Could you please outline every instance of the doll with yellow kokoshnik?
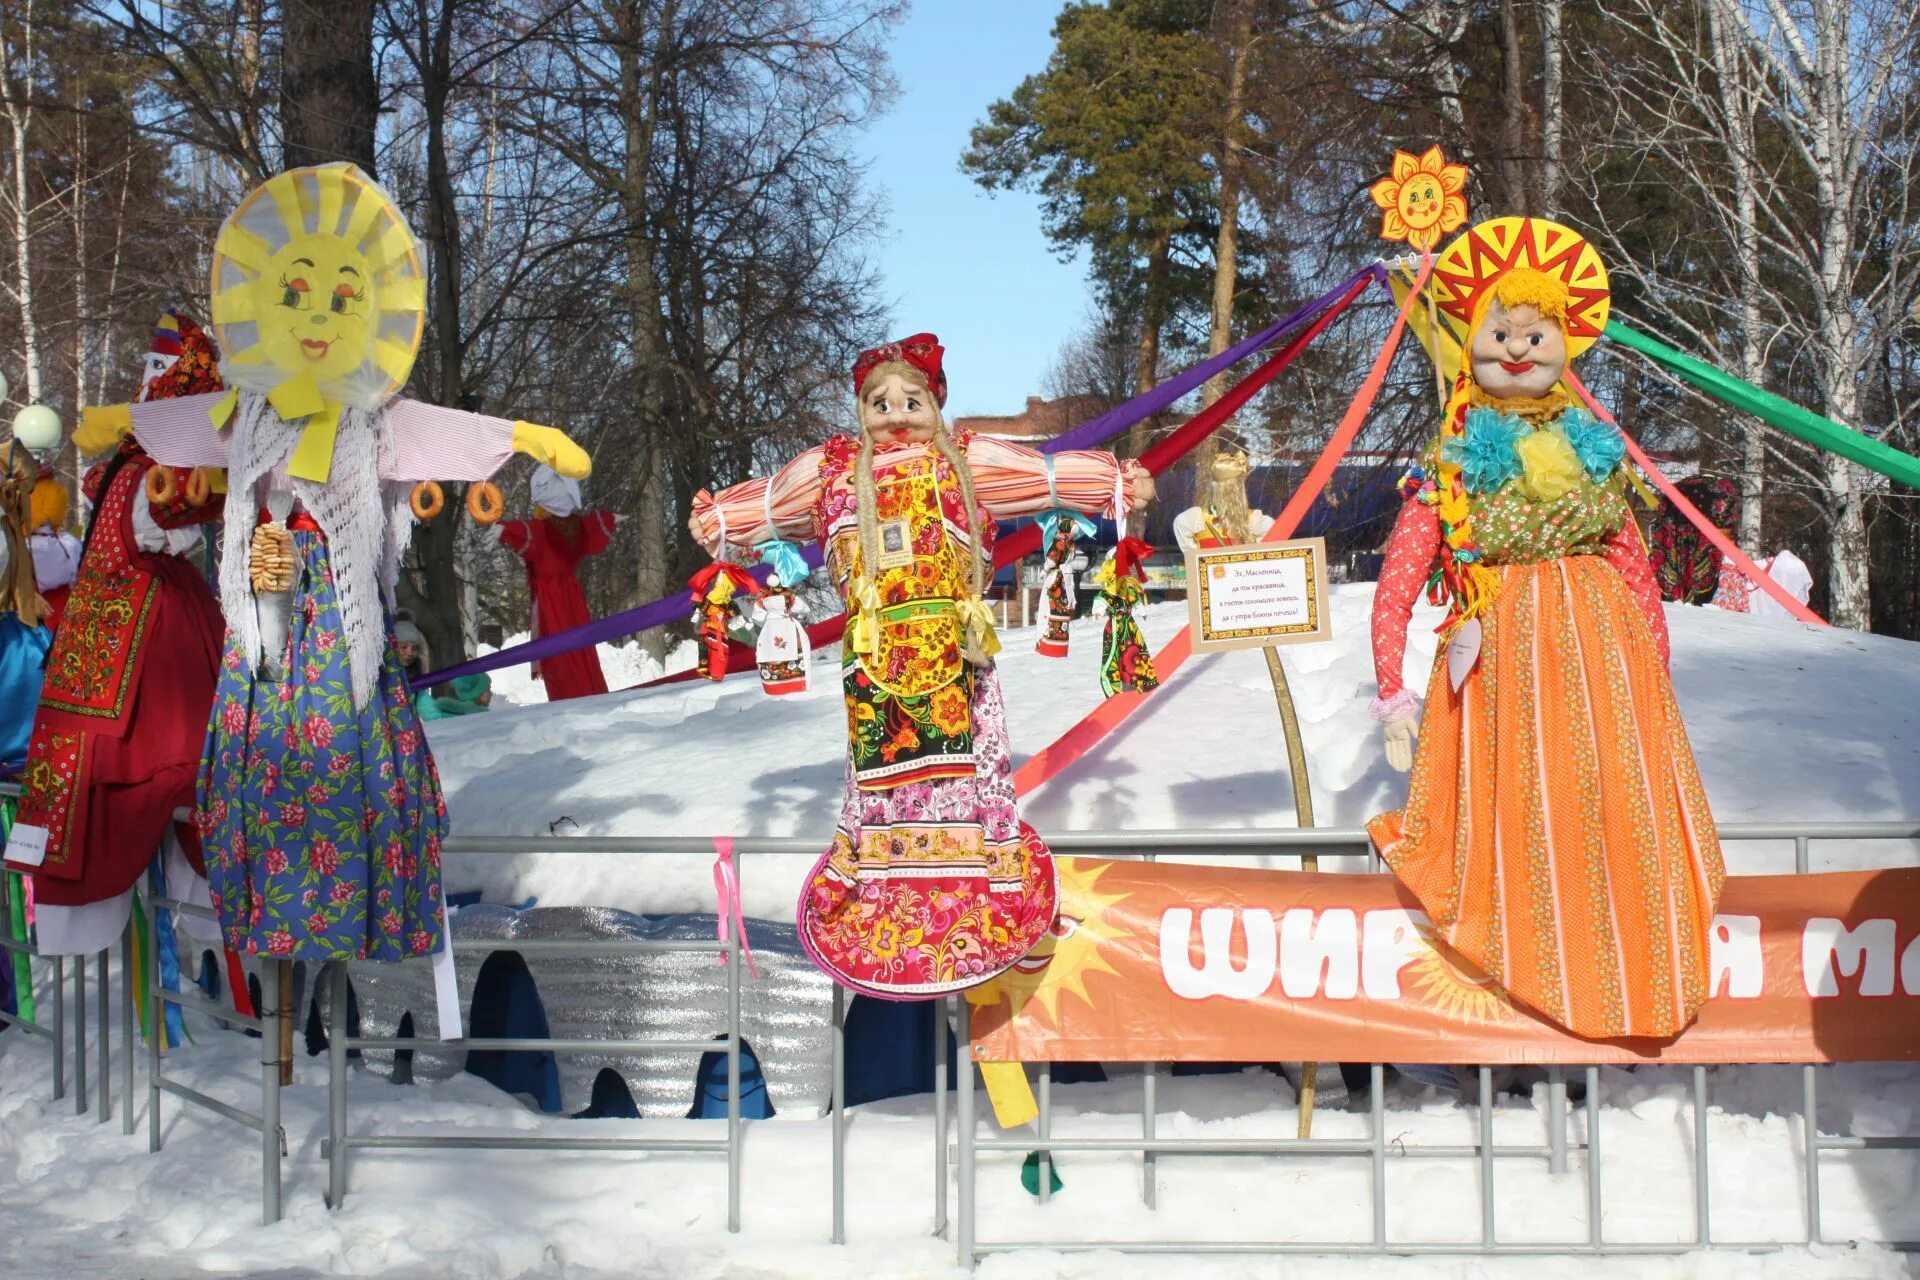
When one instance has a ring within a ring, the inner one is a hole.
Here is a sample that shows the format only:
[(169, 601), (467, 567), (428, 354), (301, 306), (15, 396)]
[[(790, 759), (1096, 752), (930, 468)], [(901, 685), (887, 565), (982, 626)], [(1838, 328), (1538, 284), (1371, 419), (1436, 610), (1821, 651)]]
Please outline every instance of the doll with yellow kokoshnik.
[[(1371, 619), (1378, 700), (1390, 764), (1412, 773), (1406, 810), (1375, 817), (1369, 829), (1387, 861), (1430, 916), (1440, 937), (1527, 1007), (1584, 1038), (1671, 1037), (1687, 1027), (1708, 995), (1708, 934), (1725, 875), (1713, 825), (1667, 672), (1668, 636), (1651, 568), (1625, 501), (1624, 444), (1616, 429), (1570, 401), (1562, 374), (1603, 329), (1609, 297), (1605, 270), (1591, 246), (1571, 229), (1537, 219), (1503, 218), (1475, 226), (1443, 252), (1432, 271), (1439, 309), (1468, 336), (1439, 437), (1402, 487), (1408, 498), (1390, 540)], [(1423, 588), (1451, 606), (1423, 708), (1401, 681), (1409, 614)]]
[(419, 242), (390, 197), (354, 165), (335, 164), (283, 172), (249, 194), (221, 228), (213, 253), (212, 314), (229, 391), (88, 411), (100, 426), (130, 429), (155, 460), (170, 467), (227, 468), (229, 491), (219, 589), (228, 634), (198, 782), (197, 813), (214, 900), (229, 945), (243, 952), (303, 959), (402, 959), (441, 950), (445, 926), (438, 859), (448, 820), (435, 769), (391, 639), (393, 592), (412, 522), (409, 492), (432, 481), (483, 482), (518, 451), (575, 478), (590, 470), (587, 456), (556, 429), (417, 403), (397, 396), (409, 377), (423, 330), (426, 285)]
[(994, 521), (1056, 509), (1119, 516), (1152, 494), (1151, 478), (1137, 466), (1091, 450), (1047, 455), (1013, 444), (946, 428), (939, 411), (947, 396), (942, 349), (934, 335), (921, 334), (862, 354), (853, 369), (861, 434), (837, 436), (797, 457), (773, 476), (694, 498), (689, 527), (708, 550), (802, 537), (818, 538), (849, 617), (841, 669), (849, 734), (849, 777), (835, 839), (807, 878), (798, 909), (799, 936), (818, 966), (845, 986), (895, 1000), (930, 998), (981, 984), (1020, 960), (1053, 925), (1057, 898), (1051, 854), (1016, 810), (1006, 718), (992, 656), (998, 647), (982, 594), (991, 573)]

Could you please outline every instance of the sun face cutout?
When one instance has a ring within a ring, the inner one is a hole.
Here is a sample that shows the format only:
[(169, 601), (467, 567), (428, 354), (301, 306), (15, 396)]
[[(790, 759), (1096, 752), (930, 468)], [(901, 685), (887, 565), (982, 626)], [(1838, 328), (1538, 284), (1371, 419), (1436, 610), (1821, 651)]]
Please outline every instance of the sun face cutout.
[(374, 270), (363, 255), (334, 236), (308, 235), (297, 237), (276, 253), (254, 287), (261, 342), (272, 365), (290, 374), (311, 373), (323, 384), (346, 376), (367, 359), (378, 294)]
[(1093, 1002), (1085, 982), (1094, 973), (1118, 974), (1101, 952), (1125, 934), (1111, 910), (1125, 895), (1102, 893), (1098, 887), (1110, 864), (1061, 857), (1055, 861), (1059, 883), (1059, 912), (1048, 935), (999, 979), (1015, 1017), (1042, 1017), (1057, 1027), (1062, 1001), (1071, 993), (1091, 1008)]
[(1464, 191), (1468, 174), (1466, 166), (1448, 162), (1438, 145), (1417, 156), (1396, 150), (1390, 176), (1375, 183), (1368, 194), (1385, 213), (1381, 235), (1388, 240), (1402, 240), (1418, 250), (1431, 249), (1446, 234), (1462, 226), (1466, 222), (1467, 206)]
[(243, 200), (221, 229), (214, 251), (212, 319), (218, 341), (229, 355), (222, 368), (231, 384), (280, 397), (283, 411), (313, 413), (323, 404), (372, 409), (382, 404), (406, 384), (424, 327), (425, 284), (419, 244), (398, 208), (382, 189), (353, 165), (340, 164), (292, 170), (274, 177)]

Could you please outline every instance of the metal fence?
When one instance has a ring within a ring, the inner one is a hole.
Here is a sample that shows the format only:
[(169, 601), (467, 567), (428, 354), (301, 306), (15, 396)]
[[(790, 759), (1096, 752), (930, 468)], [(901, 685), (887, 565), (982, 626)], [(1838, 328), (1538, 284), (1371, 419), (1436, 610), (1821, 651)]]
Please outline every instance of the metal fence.
[[(1694, 1236), (1673, 1244), (1609, 1241), (1603, 1227), (1601, 1090), (1598, 1067), (1585, 1067), (1586, 1142), (1570, 1142), (1564, 1071), (1550, 1069), (1546, 1132), (1538, 1145), (1495, 1144), (1492, 1068), (1477, 1067), (1478, 1140), (1472, 1144), (1410, 1146), (1388, 1139), (1385, 1124), (1383, 1063), (1370, 1064), (1370, 1129), (1363, 1139), (1166, 1139), (1155, 1137), (1158, 1070), (1146, 1063), (1143, 1078), (1140, 1139), (1054, 1137), (1050, 1063), (1038, 1066), (1038, 1135), (982, 1139), (977, 1130), (972, 1054), (966, 1054), (955, 1105), (956, 1147), (949, 1153), (945, 1140), (947, 1105), (944, 1070), (936, 1077), (936, 1235), (947, 1234), (948, 1164), (955, 1168), (957, 1220), (951, 1224), (958, 1261), (971, 1268), (983, 1255), (1027, 1249), (1195, 1254), (1375, 1254), (1379, 1255), (1656, 1254), (1715, 1248), (1748, 1251), (1781, 1247), (1778, 1241), (1733, 1241), (1716, 1238), (1712, 1231), (1708, 1074), (1704, 1065), (1691, 1068)], [(1159, 1157), (1282, 1156), (1366, 1160), (1370, 1169), (1371, 1229), (1370, 1239), (1231, 1241), (1163, 1239), (1143, 1242), (1115, 1239), (980, 1240), (976, 1178), (981, 1153), (1039, 1153), (1038, 1198), (1049, 1200), (1051, 1158), (1073, 1152), (1133, 1153), (1142, 1159), (1142, 1206), (1155, 1208)], [(1480, 1239), (1471, 1243), (1389, 1239), (1387, 1168), (1389, 1159), (1474, 1159), (1478, 1165)], [(1056, 852), (1227, 857), (1318, 854), (1376, 857), (1364, 829), (1322, 829), (1245, 832), (1094, 833), (1050, 839)], [(1570, 1152), (1583, 1156), (1587, 1233), (1577, 1240), (1506, 1242), (1499, 1237), (1495, 1191), (1496, 1161), (1542, 1161), (1552, 1173), (1565, 1171)], [(1802, 1064), (1802, 1175), (1805, 1197), (1805, 1243), (1826, 1243), (1821, 1223), (1821, 1156), (1839, 1152), (1920, 1150), (1920, 1136), (1821, 1136), (1817, 1127), (1818, 1067)], [(1793, 844), (1795, 873), (1809, 873), (1813, 841), (1920, 842), (1920, 823), (1728, 824), (1717, 829), (1722, 842)], [(936, 1029), (936, 1062), (944, 1068), (948, 1034), (966, 1039), (965, 1008), (951, 997)], [(1903, 1252), (1920, 1250), (1920, 1241), (1871, 1241)]]
[[(1550, 1070), (1543, 1140), (1523, 1146), (1494, 1143), (1491, 1069), (1477, 1069), (1478, 1137), (1473, 1143), (1409, 1147), (1386, 1137), (1382, 1064), (1370, 1065), (1370, 1129), (1364, 1138), (1170, 1139), (1156, 1137), (1159, 1070), (1149, 1063), (1143, 1074), (1140, 1138), (1055, 1136), (1051, 1066), (1038, 1066), (1038, 1137), (988, 1138), (979, 1134), (971, 1054), (956, 1090), (946, 1068), (951, 1036), (965, 1041), (964, 1005), (949, 997), (934, 1032), (935, 1235), (951, 1236), (960, 1262), (970, 1266), (987, 1254), (1028, 1248), (1166, 1253), (1595, 1254), (1673, 1253), (1704, 1247), (1739, 1249), (1778, 1247), (1775, 1241), (1725, 1241), (1712, 1234), (1707, 1069), (1692, 1068), (1694, 1239), (1668, 1244), (1609, 1241), (1603, 1229), (1600, 1083), (1598, 1068), (1585, 1068), (1586, 1141), (1572, 1141), (1564, 1071)], [(1367, 1161), (1370, 1172), (1373, 1229), (1366, 1240), (981, 1240), (976, 1182), (981, 1154), (1040, 1152), (1039, 1198), (1049, 1199), (1049, 1160), (1062, 1152), (1126, 1152), (1141, 1158), (1143, 1206), (1155, 1207), (1160, 1157), (1293, 1156)], [(519, 939), (461, 940), (459, 949), (577, 954), (696, 952), (726, 957), (730, 998), (724, 1041), (506, 1039), (444, 1041), (449, 1050), (704, 1052), (725, 1048), (729, 1099), (725, 1139), (703, 1139), (352, 1133), (346, 1086), (350, 1051), (426, 1049), (432, 1041), (347, 1035), (347, 963), (328, 965), (329, 1057), (328, 1204), (342, 1205), (350, 1150), (680, 1151), (726, 1154), (730, 1231), (740, 1227), (742, 1128), (740, 1111), (741, 993), (739, 939), (696, 941)], [(149, 1043), (149, 1145), (160, 1147), (159, 1095), (169, 1093), (261, 1133), (263, 1217), (271, 1224), (280, 1214), (280, 1165), (286, 1146), (279, 1119), (278, 1009), (292, 994), (274, 988), (252, 1020), (192, 995), (161, 990), (155, 962), (147, 996), (157, 1025), (165, 1001), (262, 1034), (262, 1093), (259, 1113), (246, 1112), (164, 1077), (156, 1045)], [(1055, 853), (1073, 855), (1217, 858), (1351, 856), (1379, 866), (1363, 830), (1331, 829), (1065, 833), (1049, 837)], [(1482, 1201), (1479, 1241), (1467, 1244), (1390, 1239), (1385, 1169), (1390, 1159), (1474, 1159)], [(1583, 1159), (1588, 1228), (1583, 1239), (1510, 1244), (1499, 1237), (1494, 1194), (1496, 1162), (1540, 1162), (1552, 1172), (1564, 1171), (1573, 1155)], [(635, 856), (706, 855), (713, 843), (699, 838), (453, 838), (443, 849), (449, 857), (594, 852)], [(1920, 1149), (1919, 1137), (1821, 1136), (1817, 1130), (1818, 1068), (1802, 1066), (1805, 1241), (1822, 1243), (1820, 1184), (1822, 1156), (1844, 1152)], [(1809, 872), (1815, 841), (1920, 842), (1920, 823), (1729, 824), (1718, 829), (1722, 842), (1791, 844), (1795, 871)], [(845, 993), (836, 987), (831, 1010), (831, 1241), (844, 1243), (846, 1194)], [(742, 838), (733, 843), (740, 855), (818, 853), (818, 839)], [(54, 1037), (57, 1075), (63, 1007), (55, 1000), (52, 1028), (29, 1028)], [(122, 1035), (132, 1045), (132, 996), (123, 983)], [(101, 1093), (107, 1092), (105, 994), (101, 998)], [(211, 914), (174, 899), (150, 905), (188, 914)], [(125, 1096), (133, 1097), (132, 1052), (125, 1062)], [(1902, 1251), (1920, 1249), (1920, 1241), (1876, 1241)]]

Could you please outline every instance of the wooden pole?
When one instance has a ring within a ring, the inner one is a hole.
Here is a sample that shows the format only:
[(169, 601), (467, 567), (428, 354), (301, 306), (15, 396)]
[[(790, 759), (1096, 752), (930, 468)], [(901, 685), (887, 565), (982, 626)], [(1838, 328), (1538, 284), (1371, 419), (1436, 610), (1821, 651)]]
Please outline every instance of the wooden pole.
[[(1315, 825), (1309, 773), (1296, 712), (1287, 678), (1277, 647), (1269, 646), (1263, 649), (1283, 729), (1296, 810), (1297, 826), (1308, 830)], [(1317, 1062), (1302, 1062), (1301, 1067), (1300, 1105), (1298, 1137), (1310, 1137), (1313, 1111), (1317, 1090)], [(1303, 871), (1318, 871), (1317, 853), (1303, 853), (1301, 860)]]
[(279, 982), (278, 1034), (281, 1087), (290, 1087), (293, 1083), (293, 1038), (294, 988), (293, 965), (290, 960), (282, 959), (277, 961)]

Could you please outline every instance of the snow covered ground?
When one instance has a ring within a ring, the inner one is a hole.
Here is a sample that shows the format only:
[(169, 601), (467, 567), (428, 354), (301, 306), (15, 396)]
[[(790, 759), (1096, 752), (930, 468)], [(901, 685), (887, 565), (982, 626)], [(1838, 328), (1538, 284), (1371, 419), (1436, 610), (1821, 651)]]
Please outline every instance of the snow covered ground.
[[(359, 1153), (343, 1210), (323, 1207), (324, 1062), (303, 1058), (285, 1099), (287, 1220), (258, 1227), (258, 1141), (252, 1134), (169, 1101), (166, 1150), (146, 1155), (144, 1115), (133, 1139), (48, 1100), (49, 1047), (14, 1030), (0, 1034), (0, 1277), (166, 1277), (213, 1272), (258, 1276), (899, 1277), (958, 1277), (950, 1244), (929, 1237), (934, 1161), (926, 1097), (858, 1107), (851, 1120), (848, 1246), (828, 1245), (830, 1130), (821, 1117), (791, 1112), (747, 1127), (745, 1231), (725, 1233), (725, 1165), (709, 1156)], [(843, 741), (835, 670), (824, 654), (810, 695), (768, 700), (750, 677), (538, 706), (508, 673), (494, 711), (430, 729), (460, 834), (828, 835), (841, 785)], [(1674, 607), (1675, 681), (1716, 814), (1722, 820), (1920, 817), (1920, 644)], [(1193, 659), (1118, 733), (1024, 803), (1040, 829), (1291, 826), (1293, 811), (1269, 684), (1257, 653)], [(1244, 1158), (1223, 1167), (1163, 1156), (1158, 1211), (1140, 1208), (1138, 1158), (1076, 1154), (1064, 1162), (1065, 1193), (1041, 1207), (1020, 1191), (1016, 1156), (981, 1158), (981, 1238), (1364, 1239), (1369, 1215), (1365, 1161)], [(1564, 1277), (1891, 1277), (1909, 1274), (1903, 1258), (1875, 1248), (1789, 1249), (1759, 1256), (1696, 1253), (1673, 1258), (1171, 1259), (1049, 1253), (989, 1257), (980, 1275), (1041, 1280), (1377, 1275), (1542, 1280)], [(1286, 651), (1322, 823), (1351, 825), (1399, 801), (1405, 781), (1386, 767), (1364, 705), (1374, 689), (1366, 642), (1370, 588), (1336, 590), (1333, 641)], [(1774, 1066), (1712, 1072), (1714, 1230), (1719, 1239), (1791, 1241), (1803, 1225), (1798, 1071)], [(1692, 1112), (1683, 1071), (1645, 1069), (1603, 1074), (1606, 1228), (1610, 1240), (1680, 1241), (1692, 1234)], [(710, 857), (525, 856), (449, 859), (450, 887), (484, 888), (492, 901), (611, 905), (641, 912), (711, 910)], [(358, 1133), (409, 1128), (719, 1136), (709, 1121), (586, 1122), (539, 1116), (470, 1076), (404, 1088), (355, 1071), (352, 1124)], [(1094, 624), (1081, 624), (1068, 661), (1035, 658), (1031, 631), (1008, 631), (1002, 664), (1017, 756), (1044, 747), (1098, 702)], [(1920, 1239), (1920, 1159), (1907, 1152), (1828, 1155), (1821, 1189), (1829, 1238)], [(1277, 1075), (1258, 1071), (1161, 1081), (1161, 1136), (1292, 1134), (1294, 1094)], [(1479, 1225), (1477, 1169), (1468, 1161), (1389, 1158), (1391, 1237), (1468, 1241)], [(1557, 1178), (1531, 1159), (1501, 1161), (1496, 1192), (1503, 1240), (1582, 1240), (1587, 1226), (1579, 1157)], [(1821, 1130), (1866, 1135), (1914, 1133), (1920, 1070), (1860, 1063), (1822, 1073)], [(242, 1107), (257, 1098), (257, 1044), (194, 1021), (199, 1043), (178, 1053), (169, 1071)], [(1386, 1124), (1396, 1147), (1472, 1142), (1478, 1116), (1451, 1094), (1401, 1081), (1392, 1085)], [(1137, 1080), (1056, 1088), (1056, 1133), (1075, 1137), (1138, 1133)], [(807, 858), (747, 857), (743, 871), (750, 913), (785, 919)], [(1498, 1103), (1499, 1142), (1541, 1142), (1543, 1095)], [(1913, 848), (1815, 847), (1817, 866), (1916, 856)], [(1408, 673), (1419, 685), (1433, 649), (1430, 614), (1416, 620)], [(1366, 1116), (1323, 1109), (1315, 1134), (1360, 1137)], [(1733, 848), (1737, 871), (1778, 869), (1791, 850)], [(1145, 611), (1148, 637), (1163, 642), (1184, 620), (1179, 604)]]
[[(325, 1060), (301, 1059), (296, 1086), (284, 1093), (286, 1219), (270, 1229), (259, 1226), (259, 1145), (254, 1135), (168, 1100), (164, 1151), (146, 1154), (144, 1112), (135, 1138), (47, 1100), (48, 1047), (0, 1034), (0, 1274), (13, 1277), (388, 1276), (843, 1280), (847, 1278), (961, 1277), (950, 1243), (930, 1237), (934, 1169), (930, 1109), (924, 1096), (858, 1107), (849, 1120), (848, 1244), (829, 1245), (830, 1147), (826, 1120), (790, 1115), (746, 1125), (743, 1232), (726, 1234), (724, 1161), (707, 1155), (356, 1153), (342, 1211), (324, 1207)], [(1366, 1161), (1238, 1157), (1224, 1167), (1162, 1156), (1157, 1211), (1141, 1208), (1138, 1158), (1077, 1153), (1063, 1160), (1064, 1191), (1043, 1207), (1021, 1191), (1017, 1155), (980, 1157), (980, 1239), (1365, 1239), (1370, 1225)], [(978, 1271), (989, 1280), (1234, 1280), (1379, 1276), (1506, 1280), (1649, 1277), (1873, 1278), (1907, 1276), (1902, 1258), (1875, 1247), (1622, 1258), (1205, 1259), (1048, 1252), (990, 1256)], [(1605, 1227), (1612, 1241), (1673, 1242), (1692, 1234), (1691, 1111), (1685, 1073), (1669, 1068), (1604, 1073)], [(1796, 1069), (1776, 1067), (1716, 1070), (1711, 1118), (1715, 1236), (1746, 1241), (1791, 1240), (1801, 1229)], [(406, 1088), (355, 1072), (350, 1085), (354, 1129), (723, 1137), (723, 1121), (571, 1121), (535, 1115), (471, 1076)], [(1295, 1097), (1282, 1078), (1253, 1068), (1244, 1074), (1161, 1080), (1161, 1137), (1290, 1136)], [(1920, 1237), (1914, 1158), (1879, 1154), (1828, 1158), (1822, 1187), (1828, 1236)], [(1468, 1160), (1388, 1158), (1390, 1239), (1467, 1242), (1479, 1231), (1477, 1168)], [(1551, 1176), (1537, 1160), (1502, 1160), (1495, 1189), (1502, 1239), (1520, 1243), (1585, 1238), (1585, 1174), (1578, 1154), (1566, 1175)], [(1826, 1072), (1822, 1129), (1885, 1134), (1909, 1124), (1915, 1084), (1906, 1069), (1860, 1064)], [(200, 1043), (177, 1056), (169, 1071), (242, 1107), (257, 1102), (257, 1041), (199, 1028)], [(1478, 1117), (1447, 1094), (1404, 1082), (1393, 1085), (1387, 1127), (1396, 1148), (1473, 1142)], [(1056, 1133), (1067, 1137), (1138, 1134), (1138, 1081), (1056, 1087)], [(1542, 1142), (1544, 1090), (1496, 1104), (1496, 1142)], [(1363, 1137), (1367, 1116), (1321, 1108), (1316, 1136)]]
[[(458, 835), (749, 835), (829, 838), (843, 784), (845, 742), (835, 653), (819, 654), (808, 694), (769, 699), (751, 677), (691, 683), (433, 722), (429, 729)], [(1677, 692), (1716, 817), (1723, 821), (1920, 818), (1920, 644), (1702, 608), (1669, 605)], [(1110, 738), (1023, 802), (1023, 815), (1040, 831), (1294, 826), (1294, 808), (1270, 681), (1257, 650), (1194, 657)], [(1304, 735), (1318, 823), (1353, 827), (1404, 800), (1405, 778), (1389, 769), (1365, 705), (1375, 693), (1368, 634), (1371, 585), (1333, 589), (1333, 640), (1282, 651)], [(449, 888), (483, 889), (490, 901), (609, 905), (637, 912), (712, 910), (711, 854), (667, 857), (568, 854), (450, 859)], [(1072, 655), (1057, 661), (1033, 654), (1034, 629), (1005, 630), (1000, 665), (1017, 763), (1053, 741), (1097, 705), (1098, 619), (1075, 623)], [(742, 876), (748, 914), (787, 920), (810, 858), (766, 855), (746, 858)], [(1440, 611), (1423, 607), (1414, 617), (1406, 678), (1423, 691)], [(1791, 870), (1791, 846), (1734, 845), (1728, 858), (1736, 872)], [(1815, 844), (1816, 867), (1853, 866), (1915, 850)], [(1146, 608), (1142, 625), (1156, 646), (1185, 624), (1185, 604)]]

